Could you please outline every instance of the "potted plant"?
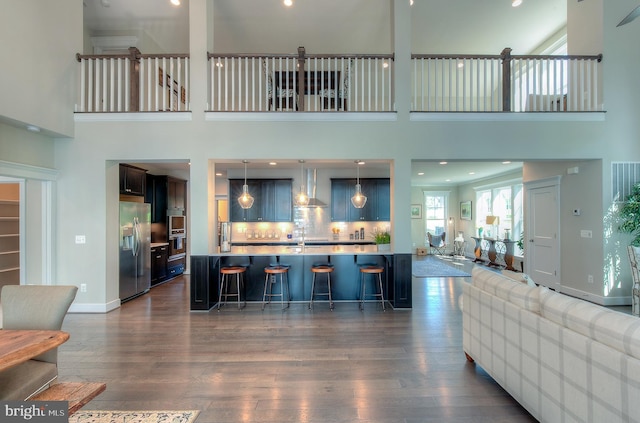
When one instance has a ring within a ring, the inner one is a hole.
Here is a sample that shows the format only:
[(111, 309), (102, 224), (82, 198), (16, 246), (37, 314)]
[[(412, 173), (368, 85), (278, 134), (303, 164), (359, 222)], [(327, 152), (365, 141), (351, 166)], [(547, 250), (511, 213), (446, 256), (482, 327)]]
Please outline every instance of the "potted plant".
[(387, 231), (383, 231), (381, 232), (376, 232), (373, 236), (378, 251), (390, 251), (390, 239), (391, 237), (389, 232)]
[(632, 314), (640, 317), (640, 267), (638, 264), (640, 261), (640, 183), (635, 183), (631, 192), (626, 198), (618, 213), (619, 224), (618, 230), (623, 233), (628, 233), (634, 236), (627, 249), (629, 256), (633, 281), (632, 292)]
[(631, 192), (624, 201), (618, 213), (619, 221), (618, 230), (623, 233), (628, 233), (634, 235), (634, 238), (629, 245), (640, 246), (640, 183), (636, 183), (633, 187)]

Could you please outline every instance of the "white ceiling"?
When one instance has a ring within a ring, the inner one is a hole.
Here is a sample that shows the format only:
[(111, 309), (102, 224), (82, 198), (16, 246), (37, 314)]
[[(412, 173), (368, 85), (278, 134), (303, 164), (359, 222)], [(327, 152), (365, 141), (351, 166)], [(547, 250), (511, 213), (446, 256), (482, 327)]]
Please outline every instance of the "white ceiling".
[[(391, 34), (391, 9), (389, 0), (294, 0), (293, 8), (285, 8), (280, 0), (213, 0), (214, 32), (214, 51), (218, 53), (295, 53), (298, 46), (304, 46), (309, 53), (392, 53)], [(511, 0), (415, 0), (411, 9), (412, 27), (412, 53), (498, 54), (505, 47), (513, 48), (513, 54), (528, 54), (548, 38), (566, 25), (566, 0), (525, 0), (519, 8), (511, 8)], [(172, 6), (168, 0), (84, 0), (84, 24), (90, 35), (133, 35), (157, 45), (160, 51), (142, 51), (146, 53), (183, 53), (189, 51), (188, 0), (183, 0), (180, 7)], [(415, 161), (412, 166), (412, 186), (456, 185), (511, 171), (522, 166), (518, 161), (507, 165), (493, 162), (454, 162), (444, 165), (429, 161)], [(184, 162), (154, 163), (155, 172), (178, 170), (184, 170), (188, 165)], [(280, 161), (282, 165), (298, 166), (297, 161)], [(242, 163), (228, 163), (223, 166), (242, 167)], [(314, 165), (319, 168), (329, 165), (319, 162)], [(339, 167), (341, 163), (333, 162), (330, 167)], [(269, 166), (254, 162), (253, 166)]]

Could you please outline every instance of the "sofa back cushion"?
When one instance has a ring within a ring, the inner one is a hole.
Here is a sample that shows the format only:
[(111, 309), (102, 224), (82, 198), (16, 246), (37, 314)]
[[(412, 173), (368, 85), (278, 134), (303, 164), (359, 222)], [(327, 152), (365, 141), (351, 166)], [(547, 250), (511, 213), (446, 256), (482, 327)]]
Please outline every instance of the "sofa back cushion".
[(472, 284), (482, 290), (512, 303), (517, 306), (538, 314), (540, 313), (539, 292), (538, 288), (534, 288), (490, 270), (477, 267), (472, 270)]
[(540, 293), (540, 308), (542, 316), (554, 322), (626, 354), (640, 359), (640, 320), (636, 317), (611, 310), (589, 302), (552, 291), (545, 287), (539, 287)]

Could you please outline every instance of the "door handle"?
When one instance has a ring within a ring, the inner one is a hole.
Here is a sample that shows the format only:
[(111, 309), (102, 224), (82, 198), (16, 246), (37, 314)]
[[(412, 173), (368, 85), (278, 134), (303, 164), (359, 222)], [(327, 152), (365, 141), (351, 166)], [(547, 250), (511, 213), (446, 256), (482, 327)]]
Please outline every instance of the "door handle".
[(529, 242), (532, 243), (534, 242), (534, 239), (530, 239)]

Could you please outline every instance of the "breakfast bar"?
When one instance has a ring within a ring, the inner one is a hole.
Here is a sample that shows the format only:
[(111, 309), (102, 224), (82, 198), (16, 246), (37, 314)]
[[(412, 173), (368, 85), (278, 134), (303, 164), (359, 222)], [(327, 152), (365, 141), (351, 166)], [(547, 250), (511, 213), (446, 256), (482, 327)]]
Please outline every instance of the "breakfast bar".
[(227, 266), (241, 266), (246, 267), (243, 297), (248, 302), (262, 303), (265, 275), (264, 271), (265, 267), (279, 264), (289, 266), (288, 274), (291, 303), (309, 302), (311, 294), (312, 273), (310, 268), (316, 264), (330, 264), (334, 269), (331, 275), (333, 302), (356, 302), (360, 300), (360, 265), (374, 265), (384, 267), (383, 282), (386, 300), (393, 308), (411, 308), (411, 254), (395, 254), (389, 251), (379, 252), (376, 245), (339, 245), (279, 245), (275, 246), (261, 245), (233, 246), (229, 252), (215, 254), (207, 256), (191, 256), (191, 310), (208, 310), (217, 305), (221, 279), (220, 268)]

